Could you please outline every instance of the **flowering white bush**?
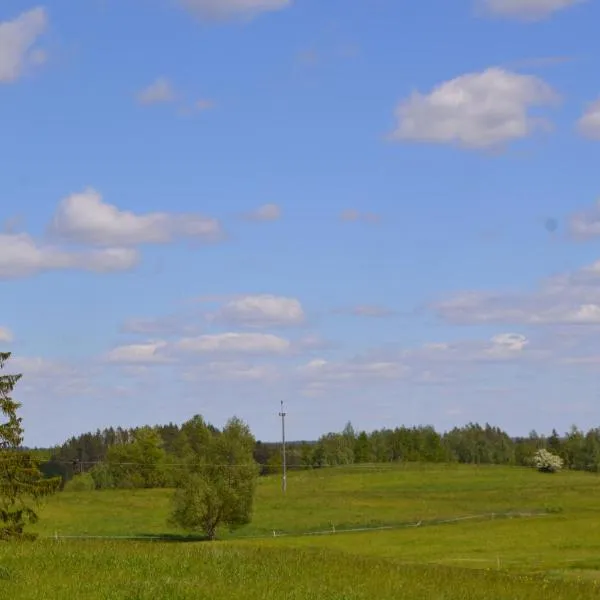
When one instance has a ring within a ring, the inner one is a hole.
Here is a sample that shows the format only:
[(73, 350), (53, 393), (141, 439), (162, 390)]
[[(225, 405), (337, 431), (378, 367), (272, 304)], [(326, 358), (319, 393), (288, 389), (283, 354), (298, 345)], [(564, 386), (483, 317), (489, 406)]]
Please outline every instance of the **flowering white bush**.
[(541, 472), (546, 472), (553, 473), (559, 471), (563, 466), (563, 459), (544, 449), (540, 449), (535, 454), (532, 461), (533, 464), (536, 469)]

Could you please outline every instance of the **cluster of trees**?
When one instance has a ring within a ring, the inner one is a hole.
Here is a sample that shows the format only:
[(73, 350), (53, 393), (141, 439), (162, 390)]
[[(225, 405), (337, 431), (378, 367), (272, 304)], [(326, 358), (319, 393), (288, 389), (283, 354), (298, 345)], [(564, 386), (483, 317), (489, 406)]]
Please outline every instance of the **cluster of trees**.
[[(36, 502), (66, 485), (73, 489), (140, 488), (174, 487), (172, 522), (190, 531), (200, 531), (213, 540), (221, 523), (234, 527), (249, 522), (258, 475), (279, 472), (282, 461), (280, 444), (256, 441), (245, 423), (234, 417), (221, 431), (197, 416), (182, 424), (127, 429), (111, 428), (71, 438), (58, 448), (29, 450), (22, 447), (23, 431), (17, 412), (20, 406), (10, 395), (20, 375), (1, 375), (0, 380), (0, 413), (7, 421), (0, 424), (0, 539), (23, 537), (26, 524), (37, 521)], [(553, 471), (562, 468), (600, 472), (600, 427), (583, 432), (575, 426), (562, 436), (555, 431), (548, 437), (532, 432), (527, 437), (513, 438), (497, 427), (472, 423), (441, 434), (431, 426), (407, 427), (357, 432), (349, 422), (341, 433), (327, 433), (315, 441), (292, 442), (287, 445), (288, 468), (318, 468), (366, 463), (414, 462), (488, 464), (535, 466), (540, 470)], [(10, 353), (0, 353), (0, 370), (10, 357)]]
[(414, 462), (454, 462), (470, 464), (491, 464), (525, 466), (531, 466), (537, 450), (544, 449), (559, 457), (567, 469), (600, 472), (600, 427), (585, 432), (574, 426), (561, 437), (555, 429), (550, 436), (543, 436), (533, 431), (526, 437), (513, 438), (501, 429), (487, 424), (483, 426), (471, 423), (462, 427), (457, 427), (445, 433), (439, 433), (431, 426), (405, 427), (357, 433), (349, 423), (341, 433), (332, 433), (322, 436), (313, 446), (296, 448), (295, 461), (303, 466), (320, 467), (360, 463), (405, 461)]
[[(566, 468), (600, 472), (600, 427), (584, 432), (575, 427), (561, 436), (554, 430), (549, 437), (532, 432), (527, 437), (513, 438), (500, 428), (472, 423), (441, 434), (431, 426), (401, 427), (370, 432), (356, 431), (349, 423), (341, 433), (328, 433), (313, 441), (292, 442), (287, 444), (287, 464), (290, 469), (317, 468), (365, 463), (412, 462), (488, 464), (531, 466), (536, 451), (545, 449), (560, 457)], [(66, 483), (77, 473), (87, 473), (86, 477), (77, 479), (77, 486), (92, 488), (175, 487), (191, 456), (202, 451), (204, 430), (216, 436), (219, 430), (197, 416), (180, 426), (173, 424), (132, 429), (108, 429), (72, 438), (60, 447), (43, 452), (47, 459), (40, 468), (48, 475), (60, 475)], [(262, 474), (281, 472), (281, 444), (256, 441), (251, 452)]]
[[(161, 428), (141, 427), (122, 437), (120, 441), (108, 446), (104, 460), (94, 463), (74, 460), (73, 468), (78, 472), (66, 484), (70, 490), (121, 488), (143, 488), (172, 487), (176, 489), (173, 499), (172, 523), (190, 532), (201, 532), (210, 540), (215, 539), (218, 527), (224, 524), (232, 529), (249, 522), (252, 514), (255, 489), (260, 469), (253, 456), (256, 442), (247, 425), (237, 418), (230, 419), (222, 430), (207, 424), (201, 416), (195, 416), (181, 426), (177, 439), (168, 453), (160, 433)], [(82, 455), (78, 447), (77, 454)]]
[[(225, 524), (232, 528), (248, 523), (251, 518), (259, 467), (253, 457), (256, 442), (247, 425), (235, 417), (221, 431), (207, 424), (198, 415), (179, 428), (168, 453), (161, 433), (170, 429), (143, 427), (127, 433), (107, 431), (101, 445), (93, 435), (82, 436), (100, 456), (105, 455), (103, 461), (93, 461), (91, 469), (84, 471), (83, 448), (77, 446), (77, 456), (71, 462), (80, 472), (69, 481), (73, 486), (101, 488), (106, 487), (151, 487), (175, 485), (171, 523), (191, 532), (201, 532), (209, 539), (215, 539), (218, 527)], [(25, 527), (39, 519), (36, 510), (39, 500), (58, 491), (62, 477), (46, 477), (38, 467), (40, 460), (51, 455), (45, 466), (57, 468), (64, 464), (49, 452), (42, 450), (30, 451), (22, 447), (23, 439), (22, 419), (16, 414), (21, 405), (12, 399), (11, 394), (21, 375), (2, 375), (0, 379), (0, 540), (26, 539), (36, 537), (25, 531)], [(10, 353), (0, 353), (0, 372), (10, 357)]]

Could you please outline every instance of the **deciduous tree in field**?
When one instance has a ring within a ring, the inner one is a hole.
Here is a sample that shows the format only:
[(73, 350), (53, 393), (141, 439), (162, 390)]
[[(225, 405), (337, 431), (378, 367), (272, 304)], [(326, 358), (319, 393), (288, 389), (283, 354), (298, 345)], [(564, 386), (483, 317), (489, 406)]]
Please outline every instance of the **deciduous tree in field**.
[(166, 482), (166, 453), (163, 447), (163, 442), (156, 429), (149, 427), (141, 427), (133, 433), (133, 441), (122, 444), (116, 444), (110, 447), (107, 453), (108, 472), (113, 483), (118, 487), (144, 488), (163, 487)]
[[(0, 382), (0, 450), (0, 540), (31, 538), (36, 537), (24, 531), (26, 526), (37, 521), (38, 517), (35, 508), (40, 499), (57, 491), (61, 479), (44, 479), (37, 462), (31, 454), (20, 450), (23, 439), (22, 419), (16, 414), (21, 405), (9, 396), (22, 375), (0, 375)], [(10, 357), (10, 353), (0, 353), (0, 372)]]
[[(250, 522), (252, 516), (254, 499), (259, 469), (253, 457), (255, 441), (247, 425), (237, 419), (231, 419), (220, 434), (210, 430), (206, 424), (206, 435), (200, 435), (204, 443), (195, 448), (187, 459), (188, 471), (182, 479), (174, 495), (171, 522), (182, 529), (192, 532), (201, 532), (210, 540), (215, 540), (219, 526), (225, 525), (232, 529)], [(195, 428), (197, 434), (203, 423), (196, 417)]]
[(554, 473), (561, 470), (563, 466), (563, 460), (559, 457), (544, 449), (539, 449), (533, 457), (533, 464), (537, 470), (541, 472)]

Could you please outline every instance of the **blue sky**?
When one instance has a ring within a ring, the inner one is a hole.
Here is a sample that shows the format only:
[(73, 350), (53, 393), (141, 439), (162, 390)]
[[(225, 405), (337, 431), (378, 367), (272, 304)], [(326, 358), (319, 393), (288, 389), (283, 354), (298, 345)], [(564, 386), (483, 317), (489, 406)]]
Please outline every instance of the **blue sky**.
[(599, 3), (595, 0), (424, 0), (416, 4), (388, 0), (131, 0), (49, 1), (41, 5), (5, 0), (0, 11), (0, 198), (0, 283), (2, 290), (0, 345), (13, 353), (10, 369), (24, 373), (15, 395), (22, 402), (27, 444), (44, 445), (96, 427), (183, 421), (198, 412), (219, 426), (234, 413), (247, 421), (259, 439), (277, 439), (279, 400), (287, 401), (291, 438), (313, 438), (350, 420), (360, 430), (426, 423), (444, 429), (473, 420), (497, 424), (515, 434), (597, 424), (600, 306), (600, 194), (594, 168), (600, 157)]

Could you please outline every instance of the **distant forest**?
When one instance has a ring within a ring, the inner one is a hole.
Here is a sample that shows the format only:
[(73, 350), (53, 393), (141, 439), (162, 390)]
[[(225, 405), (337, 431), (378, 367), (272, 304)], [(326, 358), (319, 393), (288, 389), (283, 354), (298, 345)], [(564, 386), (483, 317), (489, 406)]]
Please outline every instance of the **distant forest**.
[[(565, 468), (600, 472), (600, 428), (582, 431), (575, 427), (562, 436), (555, 431), (548, 437), (532, 432), (526, 437), (513, 438), (499, 428), (488, 425), (471, 424), (440, 434), (432, 426), (400, 427), (369, 432), (356, 431), (349, 422), (341, 433), (327, 433), (315, 441), (298, 441), (285, 443), (288, 469), (311, 469), (356, 464), (407, 462), (490, 464), (527, 466), (538, 449), (544, 448), (562, 457)], [(73, 437), (57, 448), (33, 450), (40, 462), (43, 473), (48, 477), (60, 475), (64, 485), (75, 477), (91, 489), (111, 488), (168, 487), (175, 485), (188, 457), (202, 441), (200, 434), (204, 420), (197, 416), (181, 425), (172, 424), (128, 429), (110, 428)], [(280, 472), (282, 464), (281, 444), (255, 441), (254, 456), (262, 475)], [(219, 430), (209, 425), (212, 435), (220, 435)]]

